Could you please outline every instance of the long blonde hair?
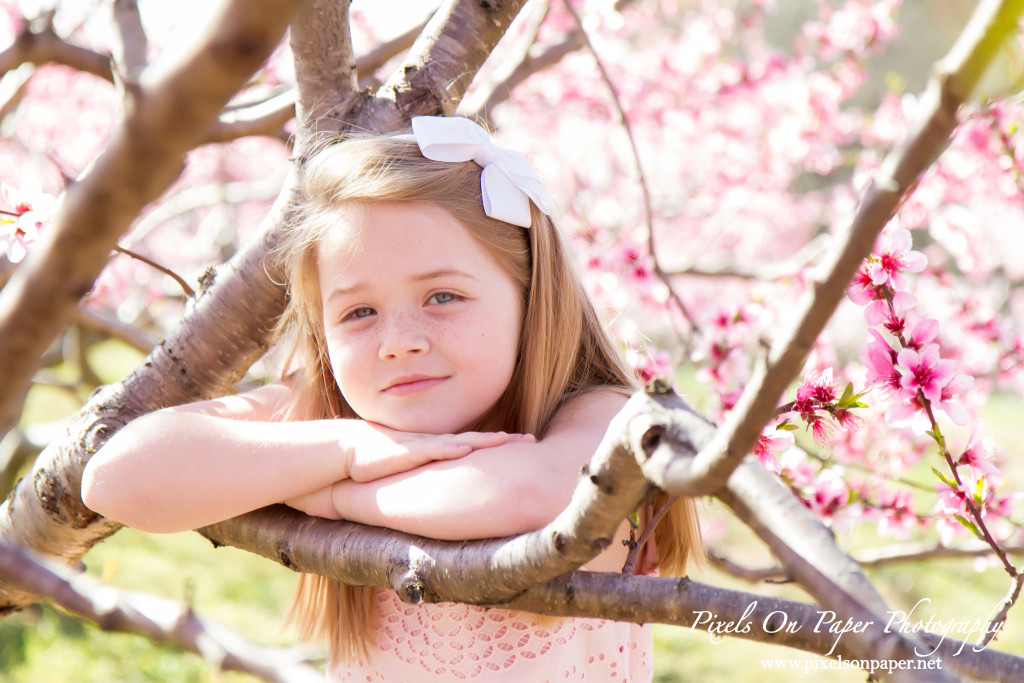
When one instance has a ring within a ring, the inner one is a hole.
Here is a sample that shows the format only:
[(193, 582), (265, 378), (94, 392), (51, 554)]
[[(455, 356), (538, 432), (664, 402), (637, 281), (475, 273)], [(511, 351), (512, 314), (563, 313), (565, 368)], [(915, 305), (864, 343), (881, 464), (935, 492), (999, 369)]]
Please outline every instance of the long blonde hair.
[[(556, 413), (571, 397), (602, 387), (629, 392), (637, 387), (637, 379), (607, 335), (577, 273), (563, 239), (551, 220), (531, 204), (532, 226), (526, 230), (486, 216), (482, 208), (479, 167), (474, 162), (454, 163), (430, 161), (421, 155), (414, 140), (392, 136), (359, 136), (325, 147), (311, 157), (303, 169), (302, 204), (279, 252), (289, 276), (289, 301), (280, 327), (296, 327), (295, 350), (301, 368), (286, 379), (293, 384), (295, 400), (279, 418), (293, 420), (358, 417), (345, 401), (334, 380), (327, 352), (317, 265), (317, 246), (322, 236), (337, 223), (336, 209), (347, 203), (430, 201), (448, 212), (503, 265), (521, 288), (524, 314), (517, 361), (510, 383), (492, 411), (473, 428), (534, 434), (541, 439)], [(302, 575), (290, 614), (304, 638), (326, 638), (332, 659), (366, 656), (366, 635), (371, 614), (372, 588), (347, 586), (320, 576)], [(678, 501), (660, 521), (655, 534), (661, 574), (680, 574), (700, 541), (693, 501)], [(654, 505), (665, 503), (664, 495)]]

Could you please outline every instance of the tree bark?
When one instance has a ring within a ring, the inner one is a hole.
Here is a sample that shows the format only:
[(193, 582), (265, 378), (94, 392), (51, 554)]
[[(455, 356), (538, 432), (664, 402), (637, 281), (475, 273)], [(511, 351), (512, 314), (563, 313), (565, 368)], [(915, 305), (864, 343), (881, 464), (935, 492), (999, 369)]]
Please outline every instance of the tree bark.
[(146, 204), (156, 199), (181, 173), (184, 153), (202, 141), (201, 132), (207, 130), (231, 96), (245, 83), (280, 41), (295, 3), (284, 0), (235, 1), (227, 4), (195, 48), (172, 65), (152, 68), (139, 83), (126, 83), (125, 111), (116, 132), (85, 178), (70, 187), (60, 209), (38, 243), (0, 293), (0, 387), (0, 433), (4, 433), (17, 421), (20, 404), (16, 400), (29, 386), (40, 357), (60, 329), (72, 318), (75, 308), (108, 261), (111, 249)]
[[(227, 392), (268, 348), (270, 331), (284, 304), (283, 275), (269, 256), (286, 222), (294, 188), (294, 172), (255, 238), (225, 266), (204, 276), (196, 299), (168, 339), (161, 343), (125, 381), (99, 391), (77, 415), (64, 438), (54, 442), (39, 456), (30, 474), (19, 482), (0, 508), (0, 540), (16, 543), (69, 564), (77, 562), (89, 548), (121, 527), (96, 515), (81, 503), (81, 475), (88, 458), (119, 428), (137, 416), (159, 408), (207, 398)], [(413, 111), (397, 101), (396, 92), (418, 92), (416, 111), (438, 114), (453, 109), (469, 80), (463, 75), (475, 73), (525, 0), (483, 3), (455, 0), (442, 13), (453, 21), (432, 20), (394, 77), (372, 97), (360, 97), (346, 120), (337, 125), (339, 133), (354, 125), (361, 129), (384, 132), (405, 126)], [(34, 596), (0, 582), (0, 615), (32, 603)], [(441, 61), (428, 69), (413, 66), (435, 62), (462, 41), (473, 46), (462, 51), (464, 62)], [(97, 182), (116, 184), (122, 179), (106, 169)], [(318, 102), (317, 93), (299, 94), (300, 100)], [(136, 160), (145, 167), (161, 158)], [(306, 63), (312, 68), (317, 57), (311, 52)], [(139, 169), (124, 168), (129, 177)], [(339, 88), (339, 97), (352, 97)]]

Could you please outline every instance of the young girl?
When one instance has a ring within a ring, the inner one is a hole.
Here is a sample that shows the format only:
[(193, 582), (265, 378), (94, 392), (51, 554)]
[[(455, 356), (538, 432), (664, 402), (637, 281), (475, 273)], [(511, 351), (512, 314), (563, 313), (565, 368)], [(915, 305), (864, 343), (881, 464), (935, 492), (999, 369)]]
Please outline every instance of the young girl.
[[(88, 463), (83, 483), (84, 502), (107, 517), (144, 530), (167, 532), (195, 528), (280, 501), (313, 515), (376, 525), (439, 539), (475, 539), (519, 534), (541, 528), (568, 505), (581, 465), (588, 461), (636, 382), (606, 335), (551, 218), (548, 196), (525, 158), (494, 146), (482, 128), (464, 118), (414, 118), (413, 134), (353, 138), (320, 150), (304, 167), (304, 202), (281, 251), (289, 272), (289, 303), (282, 327), (294, 326), (299, 368), (281, 381), (246, 394), (157, 411), (127, 424)], [(649, 627), (594, 619), (552, 619), (519, 612), (455, 604), (407, 605), (386, 589), (347, 587), (320, 577), (302, 576), (292, 613), (304, 634), (328, 639), (330, 678), (337, 681), (435, 681), (650, 680), (652, 641)], [(693, 503), (681, 500), (660, 519), (644, 570), (677, 575), (700, 543)], [(583, 568), (619, 572), (628, 549), (618, 541)], [(625, 520), (618, 536), (629, 538)]]

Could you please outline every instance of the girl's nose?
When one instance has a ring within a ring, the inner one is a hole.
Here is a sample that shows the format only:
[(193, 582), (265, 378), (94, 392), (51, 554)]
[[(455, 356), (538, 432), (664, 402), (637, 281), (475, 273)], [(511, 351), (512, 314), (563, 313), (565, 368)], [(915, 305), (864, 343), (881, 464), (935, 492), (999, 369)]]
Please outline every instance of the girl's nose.
[(429, 343), (422, 324), (407, 315), (395, 315), (387, 318), (381, 326), (381, 335), (378, 354), (381, 360), (390, 360), (403, 358), (410, 355), (425, 354), (429, 349)]

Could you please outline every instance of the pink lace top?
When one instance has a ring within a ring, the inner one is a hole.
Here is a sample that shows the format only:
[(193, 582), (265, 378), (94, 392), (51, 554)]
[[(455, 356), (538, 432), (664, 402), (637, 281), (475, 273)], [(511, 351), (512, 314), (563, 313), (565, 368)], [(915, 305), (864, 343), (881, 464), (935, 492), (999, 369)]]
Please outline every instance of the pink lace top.
[(402, 603), (392, 591), (378, 590), (375, 595), (375, 620), (368, 639), (370, 663), (332, 663), (328, 668), (328, 680), (340, 683), (403, 683), (437, 681), (522, 682), (560, 681), (649, 682), (652, 678), (652, 627), (598, 619), (566, 618), (539, 619), (530, 613), (449, 603), (414, 605)]

